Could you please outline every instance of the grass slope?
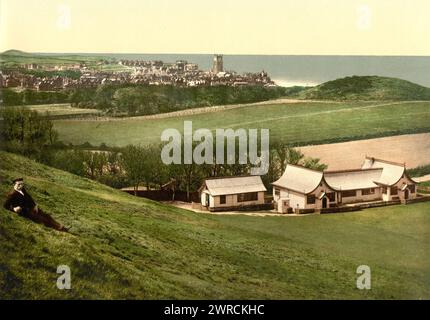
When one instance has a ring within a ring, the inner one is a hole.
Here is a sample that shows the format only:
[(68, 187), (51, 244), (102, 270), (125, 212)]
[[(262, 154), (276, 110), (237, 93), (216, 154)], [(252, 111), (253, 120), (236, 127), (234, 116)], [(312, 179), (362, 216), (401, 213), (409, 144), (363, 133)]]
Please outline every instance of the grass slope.
[(307, 99), (349, 100), (387, 100), (392, 101), (415, 100), (430, 100), (430, 88), (425, 87), (402, 79), (377, 76), (352, 76), (330, 81), (309, 89), (304, 90), (298, 93), (299, 97)]
[(94, 145), (105, 143), (110, 146), (120, 146), (132, 144), (161, 143), (160, 137), (163, 130), (174, 127), (182, 132), (184, 120), (193, 120), (193, 129), (206, 128), (213, 130), (217, 128), (265, 128), (270, 129), (270, 139), (302, 144), (331, 142), (353, 140), (381, 136), (387, 136), (399, 134), (430, 131), (430, 102), (329, 102), (325, 103), (309, 102), (302, 103), (250, 106), (210, 113), (161, 119), (144, 120), (140, 118), (132, 118), (108, 121), (74, 120), (55, 121), (55, 127), (59, 132), (60, 140), (77, 144), (81, 144), (87, 141)]
[[(428, 233), (430, 225), (429, 204), (425, 203), (368, 210), (357, 213), (299, 217), (259, 217), (198, 214), (132, 196), (85, 179), (41, 165), (20, 156), (0, 152), (0, 194), (8, 192), (10, 179), (19, 175), (25, 177), (29, 190), (40, 205), (60, 221), (72, 225), (75, 235), (59, 233), (31, 222), (3, 209), (0, 210), (0, 298), (132, 298), (272, 298), (277, 299), (302, 298), (430, 298), (430, 244)], [(357, 265), (368, 264), (372, 271), (372, 290), (362, 291), (355, 288)], [(56, 290), (56, 267), (63, 263), (71, 267), (72, 290)]]

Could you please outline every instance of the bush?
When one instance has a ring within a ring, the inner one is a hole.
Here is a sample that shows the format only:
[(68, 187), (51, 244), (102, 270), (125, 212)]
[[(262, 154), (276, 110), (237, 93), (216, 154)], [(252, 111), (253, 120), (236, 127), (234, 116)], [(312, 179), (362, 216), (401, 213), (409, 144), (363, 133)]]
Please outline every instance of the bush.
[(426, 165), (424, 166), (420, 166), (412, 169), (408, 169), (407, 172), (409, 176), (414, 177), (418, 177), (430, 174), (430, 165)]
[(102, 110), (110, 115), (145, 115), (169, 112), (198, 107), (255, 102), (278, 98), (284, 96), (289, 92), (287, 88), (277, 87), (249, 86), (240, 87), (224, 86), (201, 87), (156, 86), (131, 84), (109, 85), (100, 85), (96, 88), (81, 88), (64, 90), (56, 92), (48, 92), (29, 90), (18, 92), (5, 88), (3, 95), (3, 103), (8, 106), (15, 105), (62, 103), (71, 103), (73, 107), (84, 108), (94, 108)]

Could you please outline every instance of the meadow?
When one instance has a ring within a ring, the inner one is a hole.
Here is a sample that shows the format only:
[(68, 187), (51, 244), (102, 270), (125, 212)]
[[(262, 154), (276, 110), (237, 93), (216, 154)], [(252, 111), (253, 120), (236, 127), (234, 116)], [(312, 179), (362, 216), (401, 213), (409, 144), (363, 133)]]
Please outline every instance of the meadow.
[(33, 111), (36, 111), (42, 114), (47, 114), (52, 117), (67, 116), (76, 116), (87, 115), (92, 114), (92, 115), (100, 113), (100, 111), (96, 109), (87, 109), (72, 107), (70, 103), (65, 103), (61, 104), (51, 104), (31, 105), (27, 105), (22, 107), (27, 108)]
[(206, 128), (213, 130), (217, 128), (266, 128), (270, 129), (270, 139), (305, 145), (354, 140), (407, 133), (430, 132), (430, 102), (308, 102), (304, 101), (298, 103), (268, 104), (238, 108), (209, 113), (158, 119), (143, 119), (139, 117), (102, 120), (59, 120), (54, 122), (55, 128), (59, 133), (59, 139), (69, 143), (78, 144), (88, 142), (94, 145), (105, 143), (110, 146), (123, 146), (129, 144), (142, 144), (159, 143), (161, 134), (164, 129), (173, 128), (183, 131), (183, 121), (188, 120), (193, 121), (193, 129)]
[[(430, 239), (427, 234), (430, 227), (430, 202), (370, 209), (361, 212), (291, 217), (260, 217), (200, 214), (135, 197), (83, 178), (36, 163), (21, 156), (0, 152), (0, 182), (1, 202), (11, 186), (9, 181), (18, 175), (26, 178), (27, 188), (42, 208), (64, 223), (72, 226), (72, 234), (57, 233), (0, 208), (0, 299), (83, 299), (113, 299), (195, 298), (204, 299), (346, 299), (430, 299)], [(358, 265), (369, 265), (372, 273), (372, 290), (357, 290), (356, 285)], [(60, 263), (71, 267), (71, 290), (56, 289), (57, 267)]]

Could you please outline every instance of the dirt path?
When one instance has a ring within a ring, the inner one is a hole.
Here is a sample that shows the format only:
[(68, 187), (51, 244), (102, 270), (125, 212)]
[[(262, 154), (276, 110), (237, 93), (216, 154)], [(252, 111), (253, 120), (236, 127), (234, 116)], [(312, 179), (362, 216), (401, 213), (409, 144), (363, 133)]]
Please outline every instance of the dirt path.
[(407, 168), (413, 168), (424, 165), (430, 164), (430, 133), (424, 133), (420, 134), (413, 134), (347, 142), (301, 147), (299, 148), (305, 155), (316, 158), (320, 158), (321, 162), (327, 164), (329, 170), (340, 170), (360, 167), (366, 155), (374, 157), (403, 163), (405, 162)]
[[(179, 208), (189, 210), (195, 212), (216, 215), (239, 215), (256, 216), (261, 217), (270, 216), (285, 217), (302, 216), (306, 216), (311, 214), (281, 214), (274, 211), (227, 211), (213, 212), (200, 210), (192, 208), (192, 205), (189, 203), (178, 201), (164, 201), (162, 202)], [(316, 213), (311, 213), (314, 214)]]

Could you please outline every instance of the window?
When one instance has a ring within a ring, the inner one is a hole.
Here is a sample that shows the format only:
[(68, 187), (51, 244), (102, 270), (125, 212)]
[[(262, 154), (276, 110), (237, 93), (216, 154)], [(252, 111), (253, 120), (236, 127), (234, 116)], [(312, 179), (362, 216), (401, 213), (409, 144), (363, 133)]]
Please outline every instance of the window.
[(350, 190), (346, 191), (342, 191), (342, 197), (355, 197), (356, 195), (356, 190)]
[(409, 189), (411, 193), (415, 193), (415, 185), (413, 184), (409, 185), (408, 184), (408, 189)]
[(307, 195), (307, 204), (315, 204), (315, 195)]
[(362, 189), (362, 195), (370, 195), (375, 194), (375, 190), (374, 188), (370, 188), (368, 189)]
[(226, 204), (226, 195), (221, 195), (220, 198), (220, 204)]
[(330, 202), (334, 202), (335, 200), (335, 193), (333, 192), (329, 192), (331, 193), (327, 193), (327, 196)]
[(397, 195), (398, 193), (398, 188), (396, 187), (391, 187), (390, 192), (391, 195)]
[(382, 189), (382, 193), (385, 194), (387, 194), (387, 187), (383, 187)]
[(251, 193), (246, 193), (238, 194), (237, 197), (237, 201), (240, 202), (253, 201), (258, 200), (258, 192), (249, 192)]
[(274, 189), (275, 193), (276, 196), (280, 196), (280, 190), (276, 188)]

